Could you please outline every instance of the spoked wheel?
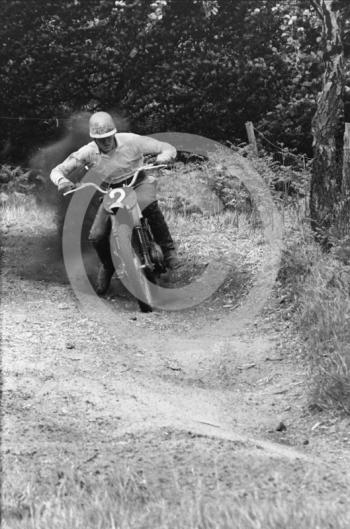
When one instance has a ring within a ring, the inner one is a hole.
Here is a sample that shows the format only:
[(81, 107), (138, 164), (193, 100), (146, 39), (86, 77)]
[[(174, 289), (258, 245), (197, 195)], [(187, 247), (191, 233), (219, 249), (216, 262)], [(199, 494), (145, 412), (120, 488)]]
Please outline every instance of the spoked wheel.
[(120, 278), (122, 282), (137, 300), (141, 311), (144, 312), (151, 312), (154, 302), (150, 282), (156, 284), (157, 278), (155, 273), (143, 267), (139, 256), (132, 242), (132, 235), (130, 226), (121, 223), (118, 227), (118, 245), (112, 233), (110, 238), (111, 252), (118, 256), (124, 262), (124, 275)]

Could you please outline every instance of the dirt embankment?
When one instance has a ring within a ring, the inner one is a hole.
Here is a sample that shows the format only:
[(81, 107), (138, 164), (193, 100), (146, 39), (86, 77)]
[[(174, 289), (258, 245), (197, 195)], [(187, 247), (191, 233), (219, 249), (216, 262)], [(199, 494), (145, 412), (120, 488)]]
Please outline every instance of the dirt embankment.
[[(39, 230), (9, 223), (5, 230), (2, 272), (3, 362), (3, 430), (4, 486), (10, 490), (22, 487), (26, 479), (52, 480), (52, 475), (73, 465), (82, 472), (105, 471), (127, 465), (146, 476), (149, 483), (171, 496), (172, 475), (176, 473), (179, 486), (191, 495), (201, 481), (204, 497), (218, 498), (234, 492), (238, 499), (249, 497), (273, 503), (278, 498), (288, 501), (302, 497), (332, 505), (335, 510), (348, 503), (350, 479), (349, 421), (336, 421), (329, 417), (309, 410), (307, 399), (307, 374), (303, 368), (297, 339), (279, 319), (272, 298), (265, 311), (248, 326), (234, 332), (228, 323), (218, 336), (214, 329), (223, 314), (218, 310), (210, 311), (210, 304), (181, 312), (156, 312), (141, 315), (134, 300), (119, 286), (113, 290), (108, 301), (114, 320), (114, 325), (95, 314), (87, 314), (78, 304), (67, 282), (50, 225)], [(22, 516), (21, 506), (5, 506), (8, 527)], [(14, 475), (23, 477), (15, 485)]]

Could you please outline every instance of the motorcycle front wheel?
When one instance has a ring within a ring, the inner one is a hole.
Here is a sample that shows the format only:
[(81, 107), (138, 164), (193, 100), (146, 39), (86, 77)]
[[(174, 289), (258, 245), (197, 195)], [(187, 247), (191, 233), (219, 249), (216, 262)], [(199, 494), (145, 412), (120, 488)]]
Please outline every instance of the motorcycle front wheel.
[(151, 312), (154, 304), (154, 297), (152, 291), (151, 283), (156, 284), (157, 280), (156, 274), (150, 270), (142, 267), (142, 263), (136, 247), (132, 244), (132, 232), (131, 227), (125, 224), (118, 225), (118, 233), (117, 238), (111, 234), (110, 241), (111, 251), (112, 255), (118, 255), (118, 259), (122, 261), (124, 271), (120, 280), (137, 300), (141, 311), (144, 312)]

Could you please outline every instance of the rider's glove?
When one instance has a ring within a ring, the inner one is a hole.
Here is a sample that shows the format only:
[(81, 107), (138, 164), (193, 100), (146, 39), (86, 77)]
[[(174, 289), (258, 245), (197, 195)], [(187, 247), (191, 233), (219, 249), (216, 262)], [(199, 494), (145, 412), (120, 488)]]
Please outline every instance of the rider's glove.
[(164, 164), (170, 167), (174, 162), (175, 161), (173, 157), (169, 157), (169, 155), (167, 154), (162, 153), (158, 155), (153, 163), (155, 164), (153, 165), (162, 165)]
[(66, 193), (66, 192), (76, 188), (74, 187), (76, 187), (74, 183), (68, 180), (63, 180), (58, 183), (58, 191), (62, 194)]

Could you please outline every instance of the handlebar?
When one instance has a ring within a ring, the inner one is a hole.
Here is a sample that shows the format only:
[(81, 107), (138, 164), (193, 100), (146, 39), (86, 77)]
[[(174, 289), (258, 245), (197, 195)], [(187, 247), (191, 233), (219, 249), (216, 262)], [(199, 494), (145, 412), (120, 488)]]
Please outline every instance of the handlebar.
[(147, 170), (157, 169), (167, 167), (166, 163), (161, 165), (146, 165), (141, 167), (136, 170), (133, 177), (131, 182), (127, 185), (124, 187), (132, 187), (136, 181), (139, 172)]
[[(140, 172), (153, 169), (157, 169), (167, 167), (166, 163), (159, 165), (148, 165), (139, 167), (134, 173), (133, 177), (130, 183), (122, 187), (132, 187), (136, 181), (137, 178)], [(96, 184), (92, 182), (87, 182), (81, 184), (73, 189), (70, 190), (62, 194), (65, 196), (76, 192), (77, 191), (87, 187), (93, 187), (97, 190), (104, 194), (106, 194), (110, 191), (103, 189)]]
[(94, 183), (90, 182), (86, 182), (88, 183), (84, 183), (80, 184), (76, 187), (62, 194), (65, 196), (76, 192), (77, 191), (87, 187), (93, 187), (97, 190), (104, 194), (106, 194), (109, 192), (106, 190), (104, 190), (100, 187)]

